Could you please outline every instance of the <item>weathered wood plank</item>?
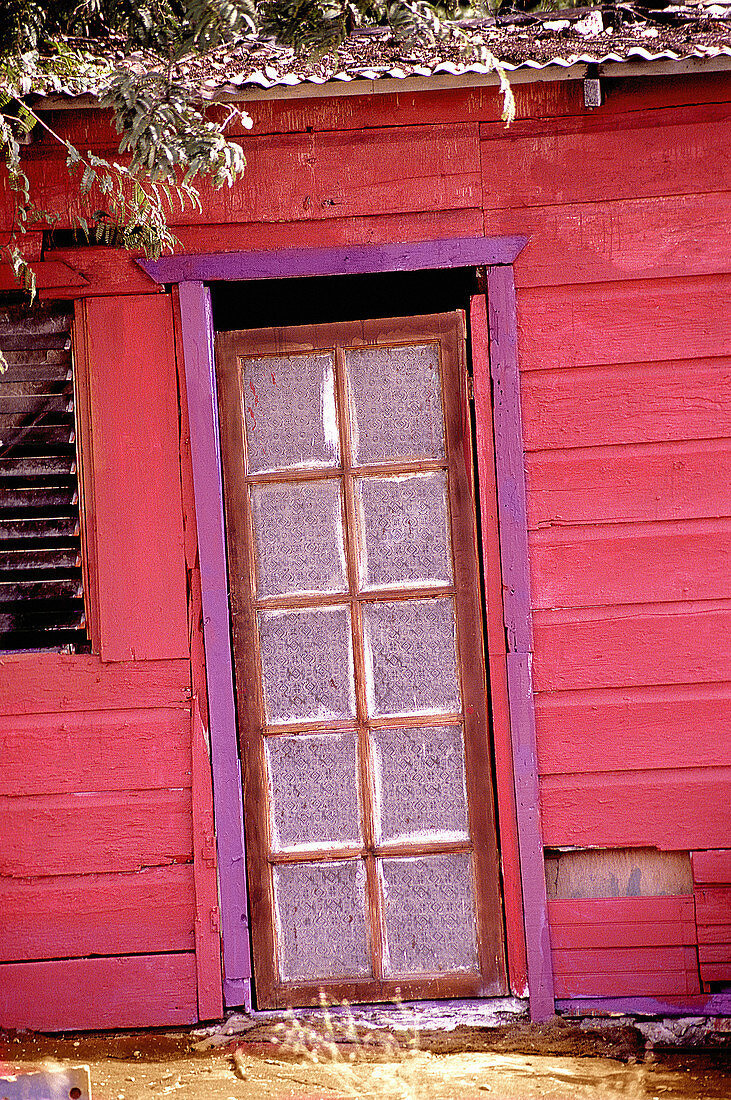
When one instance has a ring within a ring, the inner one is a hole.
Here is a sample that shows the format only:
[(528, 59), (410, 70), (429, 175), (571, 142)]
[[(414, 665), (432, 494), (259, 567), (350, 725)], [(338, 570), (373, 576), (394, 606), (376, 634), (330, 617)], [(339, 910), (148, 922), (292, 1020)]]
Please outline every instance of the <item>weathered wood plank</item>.
[(168, 660), (106, 664), (95, 655), (46, 653), (10, 654), (0, 656), (0, 714), (11, 715), (167, 707), (190, 708), (190, 667), (187, 660)]
[[(625, 946), (686, 944), (691, 945), (696, 941), (686, 938), (694, 929), (694, 906), (692, 896), (675, 896), (641, 897), (597, 899), (557, 899), (549, 902), (549, 912), (555, 947), (578, 949), (595, 946), (591, 940), (595, 929), (601, 928), (611, 939), (605, 947), (622, 947), (612, 929), (621, 925), (637, 929), (638, 936)], [(662, 939), (654, 940), (650, 937), (662, 934)]]
[(499, 123), (480, 126), (486, 207), (524, 207), (617, 199), (635, 199), (639, 196), (663, 196), (728, 190), (731, 185), (731, 122), (726, 104), (711, 104), (634, 113), (624, 118), (596, 113), (593, 118), (580, 117), (557, 120), (523, 120), (513, 124), (507, 143)]
[[(79, 248), (55, 249), (49, 253), (49, 259), (35, 266), (40, 289), (46, 292), (40, 296), (60, 298), (75, 298), (102, 295), (143, 294), (161, 293), (164, 289), (156, 284), (125, 250), (97, 246)], [(50, 284), (44, 269), (51, 266), (51, 261), (66, 268), (70, 277), (64, 282), (60, 273), (54, 284)]]
[(731, 520), (698, 519), (681, 522), (654, 522), (592, 526), (551, 527), (531, 532), (530, 555), (533, 607), (543, 609), (731, 598)]
[(192, 857), (191, 790), (184, 790), (58, 795), (7, 798), (0, 801), (0, 836), (4, 837), (0, 857), (0, 874), (26, 878), (47, 875), (66, 875), (134, 871), (147, 867), (189, 862)]
[(731, 884), (731, 849), (720, 849), (716, 850), (691, 852), (691, 859), (694, 881), (698, 884)]
[(524, 233), (530, 242), (516, 262), (515, 273), (517, 287), (530, 287), (724, 273), (731, 270), (731, 245), (727, 228), (731, 212), (731, 191), (624, 199), (620, 201), (588, 202), (531, 208), (491, 210), (488, 217), (489, 231), (498, 234)]
[(544, 451), (526, 455), (529, 526), (534, 529), (554, 525), (641, 521), (678, 520), (731, 515), (731, 440), (701, 440), (692, 442), (676, 442)]
[[(247, 170), (236, 188), (206, 189), (201, 194), (203, 209), (171, 210), (170, 225), (228, 224), (249, 221), (325, 220), (336, 214), (343, 216), (478, 208), (481, 204), (480, 154), (477, 123), (451, 124), (363, 129), (354, 142), (352, 133), (334, 131), (246, 137)], [(43, 208), (61, 217), (61, 225), (68, 226), (70, 217), (84, 213), (83, 200), (68, 191), (60, 158), (30, 152), (26, 169)]]
[(0, 966), (0, 1026), (7, 1028), (28, 1028), (51, 1031), (193, 1024), (197, 1019), (194, 953), (177, 954), (10, 963)]
[(698, 887), (695, 892), (696, 912), (697, 923), (704, 926), (721, 925), (725, 926), (731, 923), (731, 886), (705, 887)]
[(728, 837), (728, 807), (731, 802), (731, 768), (657, 770), (543, 777), (541, 784), (541, 801), (544, 843), (549, 846), (610, 847), (651, 846), (671, 850), (691, 850), (695, 848), (720, 846)]
[(171, 308), (168, 296), (92, 299), (87, 303), (88, 349), (95, 470), (94, 477), (101, 656), (106, 661), (182, 658), (188, 655), (186, 590), (179, 463), (178, 410)]
[(211, 224), (204, 227), (177, 227), (176, 232), (186, 252), (197, 253), (284, 249), (301, 247), (334, 247), (353, 244), (401, 243), (481, 236), (484, 230), (483, 211), (477, 207), (457, 210), (412, 212), (397, 214), (333, 217), (314, 222), (296, 221), (266, 223), (246, 222), (235, 224)]
[(0, 754), (3, 764), (0, 774), (0, 795), (32, 795), (70, 792), (189, 787), (191, 783), (190, 717), (187, 710), (170, 708), (140, 711), (126, 710), (0, 717)]
[(534, 613), (535, 658), (534, 662), (536, 691), (570, 690), (583, 688), (726, 682), (731, 654), (731, 607), (722, 603), (702, 605), (689, 604), (662, 609), (651, 607), (610, 608), (596, 611), (539, 611)]
[(521, 370), (568, 368), (726, 356), (731, 355), (731, 334), (725, 321), (729, 284), (725, 276), (695, 277), (521, 289), (518, 293), (519, 347)]
[[(652, 951), (638, 952), (633, 966), (626, 972), (608, 972), (559, 974), (556, 979), (556, 992), (558, 997), (597, 997), (612, 996), (623, 997), (675, 995), (700, 992), (699, 980), (686, 970), (678, 971), (673, 970), (661, 971), (654, 970), (650, 959)], [(649, 963), (649, 969), (641, 969)]]
[(581, 975), (595, 975), (608, 979), (611, 974), (629, 974), (636, 970), (651, 973), (668, 971), (683, 975), (687, 967), (687, 947), (679, 945), (665, 946), (652, 945), (645, 948), (639, 947), (606, 948), (598, 947), (573, 949), (553, 948), (555, 974), (570, 977)]
[(620, 365), (614, 367), (531, 371), (523, 374), (521, 381), (526, 451), (546, 449), (641, 443), (656, 441), (718, 439), (731, 437), (731, 359), (720, 357), (716, 359), (693, 358), (656, 363)]
[[(726, 740), (731, 717), (731, 684), (706, 684), (695, 686), (676, 686), (649, 688), (624, 688), (538, 695), (536, 705), (539, 767), (542, 775), (556, 774), (723, 766), (729, 761)], [(693, 853), (695, 858), (715, 853)]]
[(192, 866), (183, 865), (146, 869), (134, 873), (77, 875), (28, 879), (3, 878), (0, 882), (0, 962), (94, 955), (113, 955), (193, 950), (194, 899)]
[(725, 924), (709, 925), (698, 924), (698, 943), (708, 947), (713, 946), (725, 948), (731, 944), (731, 921)]

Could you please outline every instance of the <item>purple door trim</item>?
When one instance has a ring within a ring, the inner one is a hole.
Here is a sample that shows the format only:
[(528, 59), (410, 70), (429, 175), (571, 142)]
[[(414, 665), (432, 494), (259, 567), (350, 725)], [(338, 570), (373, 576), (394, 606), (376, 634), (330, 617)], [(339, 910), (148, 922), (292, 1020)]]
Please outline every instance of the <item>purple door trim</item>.
[(526, 942), (531, 1019), (544, 1021), (554, 1015), (554, 991), (540, 813), (534, 699), (532, 681), (532, 631), (525, 476), (517, 340), (516, 298), (512, 266), (490, 266), (487, 273), (488, 320), (491, 371), (493, 387), (496, 474), (507, 649), (507, 675)]
[(532, 641), (522, 427), (520, 409), (515, 291), (511, 264), (527, 241), (522, 237), (456, 239), (405, 244), (180, 256), (138, 263), (159, 283), (179, 283), (201, 569), (221, 898), (226, 1005), (251, 1004), (250, 970), (244, 859), (243, 819), (233, 686), (221, 474), (210, 296), (202, 281), (298, 277), (382, 272), (460, 266), (487, 266), (491, 369), (495, 395), (495, 433), (501, 553), (505, 591), (505, 620), (508, 643), (508, 677), (531, 1016), (535, 1021), (549, 1018), (555, 1009), (539, 812), (535, 720), (531, 673)]
[(332, 248), (294, 248), (277, 251), (265, 250), (246, 252), (198, 254), (164, 257), (155, 261), (137, 260), (138, 264), (158, 283), (176, 283), (186, 281), (223, 281), (377, 273), (435, 268), (464, 267), (512, 263), (527, 242), (527, 238), (518, 235), (489, 238), (461, 238), (393, 244), (366, 245)]
[(179, 289), (182, 336), (190, 430), (197, 532), (202, 587), (203, 621), (207, 680), (223, 948), (225, 1005), (251, 1005), (251, 971), (246, 883), (241, 776), (238, 755), (232, 664), (225, 539), (210, 291), (200, 282), (181, 282)]

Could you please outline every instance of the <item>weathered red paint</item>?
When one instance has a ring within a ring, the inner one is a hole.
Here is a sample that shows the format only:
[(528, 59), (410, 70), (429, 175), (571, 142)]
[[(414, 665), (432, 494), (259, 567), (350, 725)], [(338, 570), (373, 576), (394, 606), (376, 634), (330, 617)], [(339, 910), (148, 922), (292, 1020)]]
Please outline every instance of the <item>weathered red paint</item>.
[[(521, 235), (530, 239), (515, 265), (532, 589), (519, 593), (535, 634), (521, 643), (521, 672), (533, 662), (543, 839), (551, 845), (648, 845), (693, 851), (694, 898), (550, 902), (549, 912), (557, 990), (566, 1005), (622, 997), (677, 1009), (729, 1004), (701, 996), (691, 956), (698, 949), (704, 982), (728, 980), (731, 909), (727, 854), (731, 781), (725, 750), (731, 695), (727, 525), (731, 415), (731, 339), (728, 328), (729, 166), (725, 143), (731, 77), (721, 73), (611, 81), (606, 106), (590, 114), (582, 106), (580, 81), (518, 86), (518, 122), (505, 132), (493, 89), (477, 89), (252, 103), (256, 137), (247, 138), (248, 177), (237, 192), (206, 195), (202, 215), (188, 210), (178, 229), (186, 252), (278, 250)], [(94, 496), (95, 654), (0, 656), (2, 854), (7, 878), (1, 922), (25, 904), (37, 914), (25, 927), (15, 917), (0, 969), (0, 1025), (57, 1028), (185, 1023), (221, 1010), (210, 845), (212, 826), (205, 740), (207, 718), (190, 472), (181, 456), (171, 307), (167, 293), (127, 258), (103, 249), (59, 250), (40, 262), (41, 235), (33, 236), (41, 293), (85, 300), (79, 356), (88, 371), (92, 433), (82, 446)], [(496, 760), (505, 857), (515, 849), (508, 781), (512, 773), (499, 686), (506, 681), (494, 615), (495, 577), (486, 582), (495, 708)], [(62, 166), (42, 143), (27, 150), (34, 179), (42, 173), (47, 203), (67, 218)], [(87, 143), (108, 144), (110, 129), (101, 114), (63, 111), (54, 124)], [(519, 985), (521, 958), (515, 880), (507, 873), (506, 904), (511, 971)], [(498, 571), (496, 524), (488, 489), (483, 495), (484, 568)], [(131, 883), (142, 865), (163, 906), (154, 929)], [(118, 913), (106, 909), (107, 891), (124, 902)], [(478, 438), (487, 421), (478, 407)]]

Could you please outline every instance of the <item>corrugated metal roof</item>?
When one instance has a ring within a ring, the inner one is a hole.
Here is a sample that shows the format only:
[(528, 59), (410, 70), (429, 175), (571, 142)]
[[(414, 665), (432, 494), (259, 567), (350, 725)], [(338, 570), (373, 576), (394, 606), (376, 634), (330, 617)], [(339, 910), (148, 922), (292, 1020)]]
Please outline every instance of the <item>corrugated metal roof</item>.
[[(304, 57), (261, 36), (250, 36), (201, 56), (191, 56), (179, 64), (181, 74), (210, 98), (309, 84), (322, 85), (332, 82), (375, 81), (491, 73), (488, 53), (499, 59), (508, 73), (524, 70), (567, 69), (577, 65), (674, 62), (692, 59), (698, 62), (731, 57), (731, 0), (693, 0), (651, 9), (629, 2), (586, 9), (482, 19), (458, 24), (458, 34), (435, 42), (399, 42), (387, 27), (356, 30), (338, 49), (318, 58)], [(93, 93), (103, 87), (103, 72), (92, 63), (87, 73), (67, 82), (56, 76), (35, 92), (73, 96)], [(155, 61), (141, 52), (126, 57), (120, 52), (111, 60), (139, 71), (154, 68)]]

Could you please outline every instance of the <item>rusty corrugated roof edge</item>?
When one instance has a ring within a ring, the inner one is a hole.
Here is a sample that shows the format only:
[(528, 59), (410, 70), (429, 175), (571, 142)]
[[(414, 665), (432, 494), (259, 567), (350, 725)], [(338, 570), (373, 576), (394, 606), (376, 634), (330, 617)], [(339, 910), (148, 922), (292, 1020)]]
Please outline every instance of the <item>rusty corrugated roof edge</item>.
[[(320, 57), (302, 56), (264, 36), (251, 35), (201, 55), (191, 55), (179, 63), (179, 72), (209, 100), (283, 94), (319, 89), (321, 94), (338, 94), (346, 89), (387, 90), (393, 82), (456, 80), (489, 82), (494, 70), (490, 57), (497, 58), (507, 73), (522, 79), (579, 76), (586, 66), (661, 67), (670, 71), (685, 62), (704, 69), (726, 68), (731, 58), (731, 0), (696, 0), (650, 9), (630, 1), (598, 7), (465, 21), (455, 25), (456, 36), (432, 42), (398, 42), (388, 28), (365, 28), (355, 31), (335, 51)], [(103, 68), (92, 67), (78, 80), (58, 80), (34, 89), (43, 99), (70, 100), (69, 107), (102, 92), (104, 80)], [(113, 61), (141, 72), (156, 69), (160, 60), (140, 52), (126, 56), (118, 50)]]

